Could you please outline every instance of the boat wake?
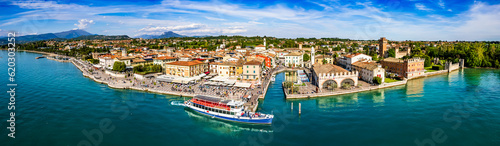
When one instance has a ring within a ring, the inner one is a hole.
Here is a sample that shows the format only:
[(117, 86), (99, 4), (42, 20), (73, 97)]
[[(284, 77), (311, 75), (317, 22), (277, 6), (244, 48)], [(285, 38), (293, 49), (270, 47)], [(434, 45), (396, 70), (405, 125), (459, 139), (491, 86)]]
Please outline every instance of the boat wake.
[(184, 101), (173, 101), (172, 100), (171, 105), (180, 106), (185, 106), (184, 103)]

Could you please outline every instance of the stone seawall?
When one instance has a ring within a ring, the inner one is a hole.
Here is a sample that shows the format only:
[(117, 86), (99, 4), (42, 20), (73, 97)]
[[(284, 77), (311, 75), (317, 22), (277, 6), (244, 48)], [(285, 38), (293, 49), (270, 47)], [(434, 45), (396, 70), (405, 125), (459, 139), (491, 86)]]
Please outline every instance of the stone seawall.
[(391, 87), (402, 85), (405, 85), (407, 82), (407, 80), (402, 80), (404, 81), (400, 81), (389, 83), (385, 83), (381, 85), (376, 86), (364, 87), (356, 88), (358, 89), (340, 91), (336, 91), (328, 93), (322, 93), (302, 94), (287, 94), (287, 92), (285, 92), (285, 88), (283, 88), (285, 95), (286, 98), (289, 99), (294, 99), (307, 98), (318, 97), (333, 96), (338, 95), (349, 94), (354, 93), (367, 91), (374, 90)]
[(190, 94), (177, 92), (164, 91), (142, 87), (123, 86), (115, 84), (111, 84), (110, 82), (95, 78), (95, 76), (89, 74), (84, 71), (84, 68), (75, 61), (77, 60), (72, 60), (71, 62), (81, 71), (82, 71), (83, 76), (87, 77), (99, 83), (106, 84), (111, 88), (120, 89), (130, 89), (142, 91), (157, 93), (161, 94), (174, 95), (184, 97), (192, 97), (196, 96), (194, 94)]

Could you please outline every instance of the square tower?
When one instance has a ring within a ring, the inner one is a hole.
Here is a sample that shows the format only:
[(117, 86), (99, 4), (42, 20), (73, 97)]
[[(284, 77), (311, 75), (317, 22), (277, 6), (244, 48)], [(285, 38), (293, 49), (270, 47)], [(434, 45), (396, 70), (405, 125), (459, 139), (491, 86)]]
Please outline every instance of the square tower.
[(381, 58), (385, 58), (387, 50), (387, 39), (385, 37), (381, 37), (379, 40), (379, 51)]

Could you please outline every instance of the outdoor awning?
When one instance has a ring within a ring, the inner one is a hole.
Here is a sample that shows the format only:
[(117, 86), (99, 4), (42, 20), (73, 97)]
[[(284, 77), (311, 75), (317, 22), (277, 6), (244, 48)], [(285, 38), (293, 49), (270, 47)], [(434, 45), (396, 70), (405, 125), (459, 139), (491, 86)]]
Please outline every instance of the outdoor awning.
[(227, 80), (223, 83), (230, 85), (234, 85), (236, 82), (236, 80)]
[(227, 81), (228, 79), (228, 77), (217, 76), (211, 79), (210, 80), (210, 81), (223, 82)]
[(160, 78), (156, 78), (157, 81), (162, 82), (171, 82), (174, 80), (170, 79)]
[(240, 83), (236, 82), (234, 85), (234, 87), (248, 88), (253, 84), (249, 83)]
[(184, 81), (180, 79), (176, 79), (171, 82), (176, 83), (181, 83), (182, 85), (183, 82)]

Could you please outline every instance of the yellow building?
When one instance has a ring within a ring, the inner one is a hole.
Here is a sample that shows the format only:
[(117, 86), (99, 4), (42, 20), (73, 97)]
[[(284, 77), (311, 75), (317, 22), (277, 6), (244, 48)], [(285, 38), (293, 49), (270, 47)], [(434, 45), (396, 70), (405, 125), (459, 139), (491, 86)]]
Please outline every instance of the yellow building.
[(333, 57), (329, 55), (317, 55), (313, 58), (315, 58), (315, 63), (318, 63), (322, 65), (323, 64), (323, 60), (327, 61), (326, 62), (326, 64), (333, 64)]
[(195, 61), (178, 61), (167, 63), (165, 63), (165, 72), (167, 75), (171, 75), (183, 77), (191, 77), (196, 76), (203, 73), (207, 72), (208, 66), (207, 64), (197, 60), (193, 60)]
[(239, 60), (236, 64), (236, 76), (238, 76), (242, 74), (243, 72), (243, 64), (246, 62), (242, 60)]

